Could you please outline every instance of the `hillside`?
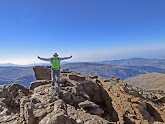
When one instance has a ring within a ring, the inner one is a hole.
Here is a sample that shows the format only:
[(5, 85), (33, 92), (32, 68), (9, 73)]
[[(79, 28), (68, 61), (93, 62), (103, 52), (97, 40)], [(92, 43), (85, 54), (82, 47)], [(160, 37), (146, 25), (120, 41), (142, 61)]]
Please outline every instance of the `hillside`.
[(81, 63), (73, 63), (63, 64), (61, 67), (65, 69), (70, 69), (70, 70), (78, 72), (84, 74), (93, 74), (97, 75), (101, 77), (109, 78), (113, 76), (121, 78), (122, 80), (127, 78), (130, 77), (137, 76), (137, 75), (149, 73), (154, 72), (158, 72), (164, 70), (159, 68), (146, 66), (141, 67), (133, 66), (119, 66), (115, 65), (107, 64), (91, 63), (83, 62)]
[(21, 85), (29, 87), (31, 82), (36, 80), (34, 75), (26, 75), (24, 76), (19, 78), (13, 81), (12, 83), (16, 83)]
[[(45, 75), (45, 71), (51, 71), (46, 67), (35, 67), (35, 73), (37, 81), (31, 82), (30, 87), (25, 87), (18, 84), (12, 84), (8, 86), (0, 86), (0, 123), (5, 124), (159, 124), (157, 123), (163, 124), (165, 121), (165, 93), (158, 91), (145, 91), (137, 87), (133, 87), (116, 77), (106, 78), (101, 78), (95, 75), (83, 75), (69, 70), (63, 69), (61, 71), (61, 78), (60, 87), (55, 86), (51, 88), (51, 81), (48, 79), (44, 79), (51, 76), (47, 73), (46, 77)], [(43, 79), (40, 78), (44, 77)]]
[(102, 61), (98, 63), (106, 64), (110, 64), (124, 66), (153, 66), (153, 67), (165, 69), (165, 59), (153, 59), (139, 58), (132, 58), (128, 59), (114, 60), (110, 61), (112, 60)]
[[(122, 80), (127, 78), (136, 76), (141, 74), (145, 74), (147, 73), (163, 71), (165, 69), (155, 68), (157, 67), (143, 66), (138, 66), (140, 67), (134, 66), (119, 66), (108, 64), (90, 63), (84, 62), (80, 62), (78, 63), (72, 63), (62, 64), (61, 67), (67, 69), (78, 72), (84, 74), (93, 74), (97, 75), (101, 77), (109, 78), (113, 76), (121, 78)], [(7, 85), (15, 82), (25, 86), (29, 86), (31, 81), (33, 81), (35, 80), (34, 73), (32, 67), (33, 66), (27, 67), (13, 67), (9, 66), (11, 67), (0, 67), (0, 84), (7, 84)]]
[[(29, 85), (32, 80), (34, 81), (34, 73), (32, 67), (12, 67), (6, 66), (8, 67), (0, 67), (0, 85), (5, 84), (10, 84), (19, 80), (19, 84), (20, 83), (20, 79), (25, 81), (24, 83), (26, 84), (24, 85), (22, 81), (21, 85), (28, 86), (29, 86)], [(24, 80), (23, 77), (27, 79)], [(28, 81), (28, 85), (27, 83)]]
[(152, 73), (144, 74), (129, 78), (125, 79), (124, 81), (128, 83), (129, 84), (141, 87), (141, 88), (149, 90), (161, 90), (165, 91), (165, 74), (163, 73), (159, 73), (156, 72)]

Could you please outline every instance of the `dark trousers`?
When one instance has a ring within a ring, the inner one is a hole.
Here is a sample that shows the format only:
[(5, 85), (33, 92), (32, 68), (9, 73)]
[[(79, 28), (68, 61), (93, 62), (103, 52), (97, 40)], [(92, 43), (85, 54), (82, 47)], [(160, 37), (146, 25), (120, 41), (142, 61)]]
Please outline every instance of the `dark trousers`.
[[(53, 73), (52, 78), (52, 86), (54, 86), (54, 80), (56, 80), (58, 87), (60, 84), (60, 70), (52, 70), (52, 75)], [(56, 79), (57, 76), (57, 81)], [(55, 78), (55, 76), (56, 76), (56, 77)]]

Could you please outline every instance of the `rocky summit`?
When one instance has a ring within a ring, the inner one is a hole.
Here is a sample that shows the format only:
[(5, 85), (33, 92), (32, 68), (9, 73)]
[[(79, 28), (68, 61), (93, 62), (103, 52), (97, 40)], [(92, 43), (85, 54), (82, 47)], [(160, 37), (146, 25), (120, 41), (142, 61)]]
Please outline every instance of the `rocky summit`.
[(146, 91), (134, 86), (129, 85), (123, 81), (116, 77), (106, 78), (102, 78), (95, 75), (83, 75), (79, 73), (71, 71), (67, 69), (61, 69), (60, 87), (55, 86), (51, 88), (50, 71), (51, 73), (50, 67), (37, 66), (33, 68), (37, 80), (31, 83), (30, 87), (25, 87), (18, 84), (12, 84), (8, 86), (4, 85), (0, 85), (0, 123), (5, 124), (161, 124), (165, 123), (165, 92), (158, 90)]

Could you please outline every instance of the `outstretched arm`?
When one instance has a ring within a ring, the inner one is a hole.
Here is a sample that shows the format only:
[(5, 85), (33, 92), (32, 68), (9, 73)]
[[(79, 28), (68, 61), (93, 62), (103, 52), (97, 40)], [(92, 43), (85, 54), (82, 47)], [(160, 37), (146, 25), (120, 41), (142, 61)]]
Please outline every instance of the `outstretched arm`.
[(59, 58), (60, 61), (63, 60), (72, 58), (72, 56), (68, 57)]
[(51, 62), (51, 58), (42, 58), (38, 56), (38, 59)]

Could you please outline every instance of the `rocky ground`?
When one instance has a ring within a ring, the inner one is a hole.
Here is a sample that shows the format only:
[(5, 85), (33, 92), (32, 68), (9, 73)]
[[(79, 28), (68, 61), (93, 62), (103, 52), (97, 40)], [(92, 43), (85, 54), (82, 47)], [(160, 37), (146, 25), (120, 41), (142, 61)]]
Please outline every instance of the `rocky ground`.
[(8, 86), (2, 85), (0, 87), (0, 123), (5, 124), (112, 124), (148, 124), (152, 123), (157, 124), (161, 124), (165, 123), (165, 93), (162, 91), (146, 91), (134, 86), (131, 86), (119, 79), (120, 78), (113, 77), (109, 79), (105, 78), (101, 78), (95, 75), (83, 75), (76, 72), (70, 71), (66, 69), (61, 69), (61, 87), (51, 87), (50, 74), (50, 67), (34, 67), (35, 76), (37, 80), (31, 83), (31, 85), (29, 88), (22, 86), (18, 84), (12, 84)]

